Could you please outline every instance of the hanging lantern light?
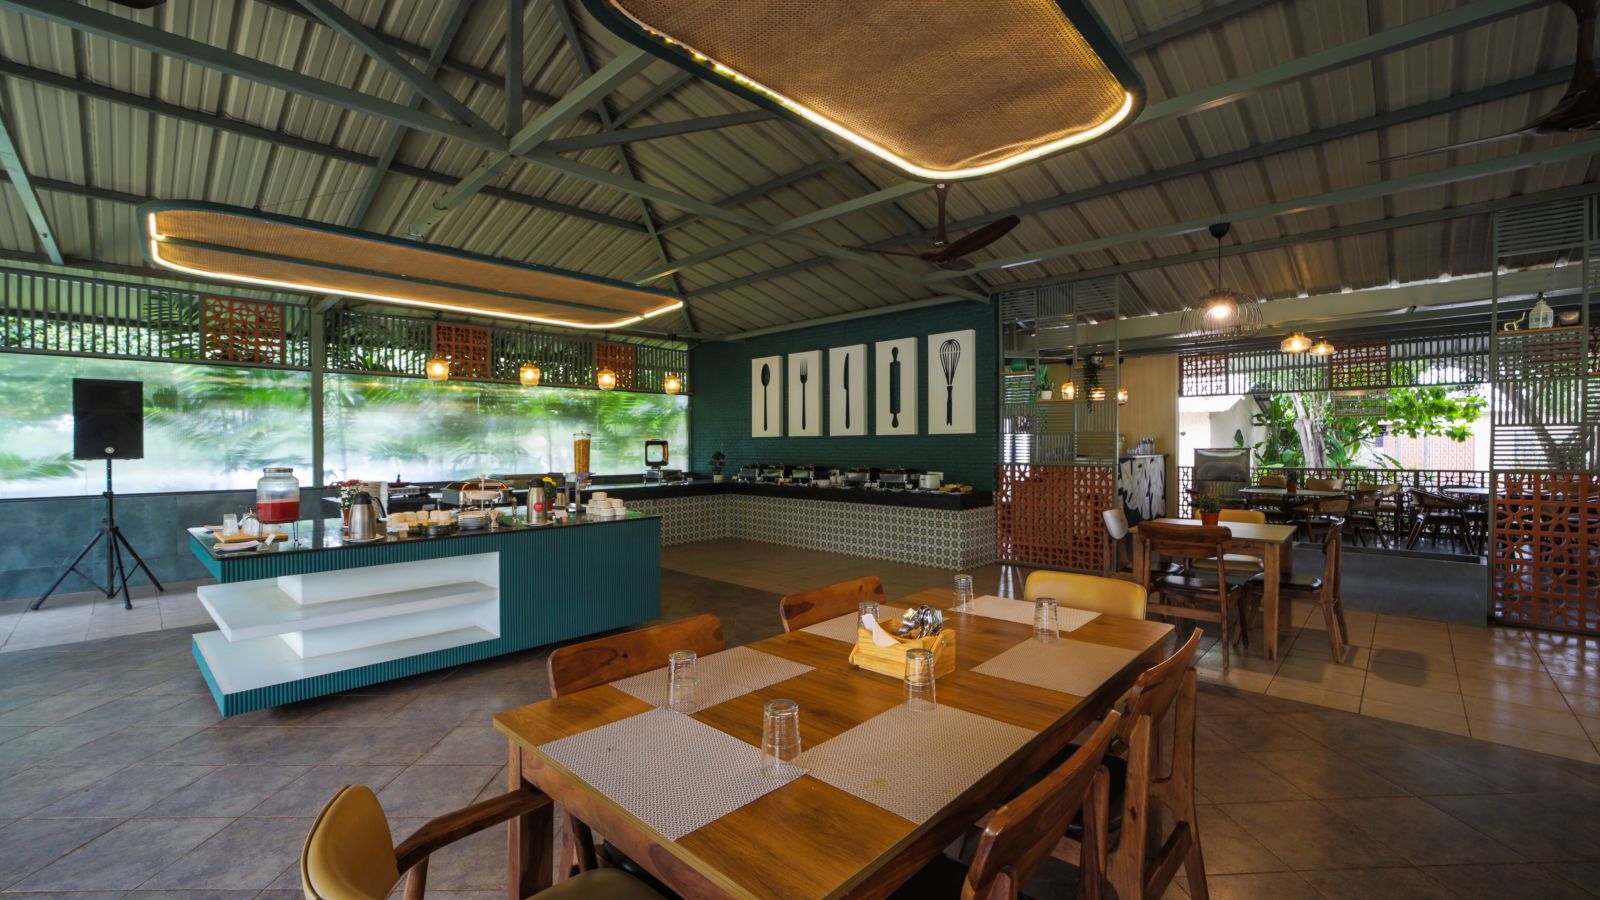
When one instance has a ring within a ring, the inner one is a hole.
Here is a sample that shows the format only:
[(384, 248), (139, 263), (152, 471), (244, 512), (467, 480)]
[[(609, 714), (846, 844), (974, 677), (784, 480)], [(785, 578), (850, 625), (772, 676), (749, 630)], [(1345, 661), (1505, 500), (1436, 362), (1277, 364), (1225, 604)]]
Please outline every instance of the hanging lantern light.
[(437, 382), (449, 381), (450, 375), (450, 362), (448, 357), (436, 357), (429, 358), (425, 365), (425, 372), (428, 379)]
[(1184, 311), (1183, 326), (1185, 335), (1204, 340), (1248, 338), (1254, 336), (1262, 326), (1262, 315), (1259, 303), (1245, 295), (1222, 286), (1222, 240), (1230, 231), (1231, 223), (1221, 222), (1210, 226), (1210, 234), (1217, 240), (1217, 261), (1216, 286), (1197, 299), (1194, 304)]
[(519, 380), (522, 385), (530, 387), (536, 387), (540, 385), (542, 378), (542, 371), (539, 366), (531, 362), (523, 364), (519, 369), (518, 374)]
[(1075, 400), (1076, 394), (1076, 387), (1074, 382), (1070, 378), (1061, 386), (1061, 398), (1066, 401), (1071, 401)]
[(681, 377), (674, 373), (668, 372), (665, 377), (663, 387), (665, 393), (672, 395), (676, 395), (682, 392), (683, 384)]
[(1090, 402), (1100, 402), (1106, 400), (1106, 392), (1103, 387), (1095, 386), (1090, 389), (1088, 397)]
[(1335, 347), (1325, 339), (1318, 339), (1316, 343), (1309, 348), (1309, 353), (1314, 356), (1323, 357), (1332, 355), (1335, 351)]
[(1117, 402), (1119, 406), (1124, 406), (1128, 403), (1130, 395), (1128, 388), (1124, 386), (1119, 386), (1116, 395)]
[(1280, 342), (1280, 351), (1289, 354), (1297, 354), (1309, 351), (1312, 346), (1312, 341), (1302, 332), (1296, 331)]
[(615, 372), (609, 368), (602, 368), (597, 372), (596, 379), (596, 383), (599, 389), (607, 391), (613, 390), (617, 384), (617, 377)]

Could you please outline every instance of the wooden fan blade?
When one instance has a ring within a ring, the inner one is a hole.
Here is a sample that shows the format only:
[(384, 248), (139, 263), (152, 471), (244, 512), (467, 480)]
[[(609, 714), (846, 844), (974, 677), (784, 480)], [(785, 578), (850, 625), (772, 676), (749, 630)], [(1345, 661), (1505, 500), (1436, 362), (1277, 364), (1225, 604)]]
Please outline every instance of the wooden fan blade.
[(969, 255), (997, 241), (1020, 224), (1020, 219), (1014, 215), (1010, 215), (980, 227), (957, 238), (944, 247), (940, 248), (937, 256), (933, 257), (934, 261), (942, 263)]
[(1530, 126), (1516, 131), (1499, 134), (1493, 136), (1401, 154), (1371, 160), (1370, 164), (1378, 164), (1413, 159), (1499, 141), (1537, 134)]
[(936, 262), (939, 268), (952, 271), (966, 271), (974, 268), (974, 263), (963, 257), (957, 257), (950, 259), (943, 260)]
[(854, 246), (845, 248), (857, 252), (871, 253), (884, 255), (910, 257), (922, 259), (929, 259), (929, 254), (933, 251), (926, 251), (914, 252), (884, 249), (879, 249), (863, 246)]

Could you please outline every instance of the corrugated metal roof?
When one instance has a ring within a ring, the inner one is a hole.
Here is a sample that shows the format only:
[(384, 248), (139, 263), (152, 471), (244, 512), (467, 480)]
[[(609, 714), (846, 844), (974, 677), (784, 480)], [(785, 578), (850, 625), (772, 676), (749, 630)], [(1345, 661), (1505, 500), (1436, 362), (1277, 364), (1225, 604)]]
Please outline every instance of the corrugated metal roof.
[[(356, 203), (397, 126), (376, 117), (8, 10), (0, 10), (0, 59), (10, 67), (0, 97), (63, 253), (76, 262), (139, 267), (138, 229), (127, 201), (90, 195), (219, 201), (400, 235), (457, 179), (489, 158), (484, 148), (408, 130), (369, 210), (357, 220)], [(1118, 183), (1565, 67), (1574, 49), (1570, 13), (1555, 3), (1454, 35), (1260, 90), (1233, 103), (1133, 127), (1079, 151), (955, 187), (950, 214), (957, 221), (1081, 192), (1098, 194), (1030, 213), (1013, 233), (974, 258), (996, 259), (1249, 209), (1558, 144), (1562, 139), (1518, 139), (1421, 159), (1373, 166), (1378, 157), (1516, 129), (1559, 97), (1560, 85), (1110, 192)], [(1297, 242), (1292, 237), (1596, 182), (1600, 168), (1593, 155), (1455, 183), (1237, 222), (1229, 242), (1277, 244), (1225, 258), (1222, 278), (1231, 287), (1274, 299), (1483, 272), (1490, 266), (1487, 213)], [(438, 221), (427, 241), (615, 278), (635, 278), (661, 268), (637, 200), (619, 191), (524, 162)], [(1134, 56), (1154, 104), (1450, 10), (1453, 0), (1394, 0), (1384, 3), (1266, 0), (1245, 12), (1159, 42)], [(758, 242), (679, 273), (699, 331), (733, 332), (921, 299), (944, 290), (829, 258), (781, 238)], [(174, 0), (145, 13), (94, 0), (86, 5), (386, 100), (409, 103), (410, 87), (343, 38), (285, 0)], [(845, 152), (792, 123), (770, 120), (628, 144), (632, 178), (714, 204)], [(1107, 246), (1031, 265), (985, 271), (967, 286), (998, 286), (1121, 266), (1124, 310), (1133, 314), (1174, 310), (1215, 282), (1214, 263), (1190, 256), (1214, 246), (1203, 231)], [(497, 0), (462, 0), (472, 4), (435, 81), (487, 122), (504, 127), (505, 4)], [(870, 160), (846, 156), (847, 165), (827, 168), (734, 208), (771, 224), (845, 202), (901, 179)], [(526, 4), (523, 81), (529, 91), (559, 97), (585, 78), (551, 3)], [(930, 229), (936, 215), (931, 191), (820, 223), (803, 234), (849, 248)], [(450, 19), (451, 2), (338, 0), (353, 18), (408, 48), (432, 48)], [(1108, 26), (1126, 42), (1140, 39), (1219, 6), (1222, 0), (1099, 2)], [(751, 105), (711, 84), (693, 79), (625, 123), (629, 128), (746, 111)], [(671, 258), (685, 257), (742, 237), (743, 229), (652, 201), (649, 207)], [(14, 190), (0, 187), (0, 250), (13, 256), (40, 251)], [(196, 111), (196, 122), (44, 83), (30, 69)], [(656, 62), (610, 95), (611, 111), (627, 108), (676, 76), (675, 68)], [(573, 5), (592, 68), (606, 64), (621, 45)], [(617, 149), (603, 146), (570, 155), (588, 166), (622, 174)], [(608, 224), (516, 200), (512, 193), (632, 224)], [(592, 115), (561, 127), (560, 138), (600, 131)], [(242, 135), (236, 122), (284, 137)], [(686, 330), (687, 320), (676, 314), (657, 324)], [(917, 273), (915, 261), (882, 257)], [(524, 120), (544, 107), (530, 100)]]

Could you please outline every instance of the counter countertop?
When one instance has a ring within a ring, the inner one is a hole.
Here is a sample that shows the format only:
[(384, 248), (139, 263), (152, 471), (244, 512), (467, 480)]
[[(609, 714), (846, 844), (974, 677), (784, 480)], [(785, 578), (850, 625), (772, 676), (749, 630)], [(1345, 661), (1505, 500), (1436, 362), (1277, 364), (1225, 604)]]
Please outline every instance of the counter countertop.
[[(214, 549), (218, 541), (201, 527), (187, 529), (193, 541), (213, 559), (222, 562), (248, 558), (258, 558), (265, 554), (294, 554), (336, 550), (359, 550), (363, 548), (408, 543), (442, 541), (476, 537), (497, 536), (585, 527), (595, 527), (660, 517), (628, 510), (623, 517), (594, 518), (581, 514), (544, 525), (503, 526), (493, 530), (483, 529), (459, 531), (446, 535), (432, 536), (416, 534), (403, 537), (387, 534), (378, 540), (350, 544), (344, 536), (341, 519), (335, 518), (299, 522), (301, 541), (309, 540), (309, 546), (293, 546), (276, 541), (269, 549), (218, 552)], [(291, 534), (288, 525), (270, 526)]]
[(993, 492), (976, 490), (965, 494), (925, 491), (898, 491), (824, 487), (804, 485), (779, 485), (738, 482), (730, 480), (718, 483), (703, 478), (685, 483), (638, 482), (594, 485), (585, 491), (586, 496), (596, 490), (627, 500), (668, 499), (676, 497), (734, 494), (831, 501), (849, 503), (951, 510), (960, 510), (993, 506)]

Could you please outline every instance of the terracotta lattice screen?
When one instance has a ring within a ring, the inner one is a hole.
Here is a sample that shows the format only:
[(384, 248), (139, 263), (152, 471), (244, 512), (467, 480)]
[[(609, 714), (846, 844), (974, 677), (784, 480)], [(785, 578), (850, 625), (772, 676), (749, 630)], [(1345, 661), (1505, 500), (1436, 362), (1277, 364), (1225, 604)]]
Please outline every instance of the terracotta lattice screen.
[(1494, 616), (1503, 622), (1572, 631), (1600, 632), (1600, 475), (1567, 473), (1501, 473), (1497, 473), (1497, 496), (1494, 502), (1494, 544), (1491, 556)]
[(211, 296), (202, 299), (202, 328), (204, 355), (207, 360), (267, 364), (282, 364), (285, 357), (285, 334), (284, 307), (275, 303)]
[(628, 344), (602, 342), (595, 345), (595, 369), (606, 368), (612, 369), (616, 376), (618, 389), (630, 389), (634, 387), (637, 379), (637, 356), (635, 346)]
[(434, 352), (449, 359), (451, 377), (466, 379), (486, 379), (491, 376), (492, 368), (491, 352), (492, 348), (491, 332), (487, 327), (442, 323), (434, 324)]
[(997, 553), (1001, 560), (1013, 563), (1090, 572), (1101, 572), (1107, 558), (1108, 544), (1100, 513), (1116, 504), (1116, 472), (1111, 465), (1036, 466), (1032, 465), (1001, 465), (997, 481), (996, 510)]

